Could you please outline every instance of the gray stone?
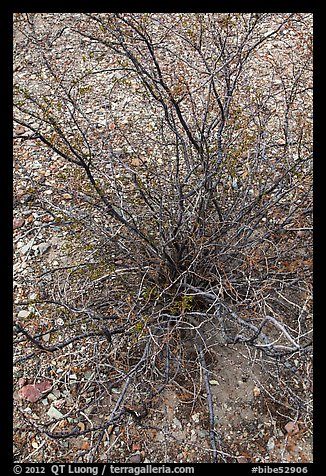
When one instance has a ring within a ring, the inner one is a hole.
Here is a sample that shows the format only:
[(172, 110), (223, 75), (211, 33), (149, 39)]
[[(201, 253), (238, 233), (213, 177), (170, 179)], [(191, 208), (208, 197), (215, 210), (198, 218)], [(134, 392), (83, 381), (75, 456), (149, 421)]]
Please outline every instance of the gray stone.
[(51, 406), (47, 412), (47, 415), (51, 418), (58, 419), (63, 418), (64, 415), (61, 412), (51, 405)]
[(23, 254), (27, 254), (30, 250), (33, 244), (34, 240), (35, 239), (31, 239), (28, 243), (20, 248), (20, 250), (22, 253)]
[(273, 437), (269, 438), (269, 439), (267, 443), (267, 447), (266, 445), (268, 451), (270, 452), (271, 451), (275, 448), (275, 442)]
[(58, 399), (57, 398), (52, 392), (48, 394), (47, 397), (50, 401), (54, 401)]
[(47, 242), (43, 242), (38, 245), (38, 247), (40, 254), (43, 254), (50, 248), (51, 244)]
[(94, 373), (93, 371), (86, 371), (84, 374), (84, 378), (87, 380), (89, 380), (93, 377)]
[(176, 425), (174, 426), (180, 429), (182, 429), (182, 424), (179, 419), (175, 417), (173, 420), (173, 424)]
[(19, 310), (18, 317), (19, 318), (26, 318), (30, 316), (31, 312), (32, 311), (22, 310), (20, 312)]
[(209, 431), (205, 430), (199, 430), (198, 432), (198, 436), (201, 438), (207, 438), (205, 437), (209, 436)]
[(197, 423), (198, 423), (200, 418), (200, 414), (198, 413), (194, 413), (191, 417), (194, 422)]
[(45, 333), (42, 337), (42, 338), (44, 342), (48, 342), (50, 338), (50, 334), (48, 332), (46, 335)]
[(23, 370), (16, 367), (14, 367), (13, 370), (13, 377), (15, 378), (19, 378), (23, 376), (24, 374)]
[(191, 435), (190, 440), (193, 442), (197, 440), (196, 430), (194, 429), (191, 430)]

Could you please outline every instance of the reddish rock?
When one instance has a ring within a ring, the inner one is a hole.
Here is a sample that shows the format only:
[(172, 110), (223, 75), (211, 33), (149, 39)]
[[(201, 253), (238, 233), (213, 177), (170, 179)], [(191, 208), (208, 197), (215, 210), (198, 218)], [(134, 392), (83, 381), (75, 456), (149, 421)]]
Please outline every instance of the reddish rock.
[(21, 388), (25, 385), (27, 381), (25, 377), (21, 377), (20, 379), (19, 377), (18, 384), (19, 388)]
[(20, 135), (24, 133), (26, 129), (22, 126), (21, 125), (17, 125), (14, 130), (15, 132), (15, 134)]
[(298, 424), (293, 422), (294, 421), (289, 421), (284, 427), (288, 434), (289, 433), (294, 434), (298, 433), (299, 429)]
[(14, 218), (13, 221), (13, 228), (14, 230), (19, 228), (23, 226), (25, 222), (26, 221), (22, 218)]
[(19, 395), (24, 399), (30, 402), (35, 402), (41, 398), (42, 394), (40, 390), (33, 384), (29, 384), (24, 386), (19, 390)]
[(36, 384), (32, 384), (24, 385), (19, 391), (19, 396), (26, 400), (31, 402), (35, 402), (39, 400), (39, 399), (43, 397), (44, 393), (46, 393), (52, 388), (52, 384), (49, 380), (45, 380), (41, 382)]
[(42, 392), (42, 393), (50, 391), (52, 387), (52, 384), (50, 380), (45, 380), (41, 382), (34, 385)]
[(141, 450), (141, 446), (140, 443), (133, 443), (132, 446), (132, 451), (139, 451)]

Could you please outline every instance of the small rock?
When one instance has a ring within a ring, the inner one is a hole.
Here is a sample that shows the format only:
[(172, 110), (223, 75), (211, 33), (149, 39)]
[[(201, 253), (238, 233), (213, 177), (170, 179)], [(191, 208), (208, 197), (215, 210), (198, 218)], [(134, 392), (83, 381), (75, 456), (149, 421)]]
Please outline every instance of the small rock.
[(51, 406), (47, 412), (47, 415), (51, 418), (58, 419), (63, 418), (64, 415), (58, 410), (53, 406), (51, 404)]
[(21, 397), (26, 400), (31, 402), (35, 402), (40, 399), (42, 395), (40, 390), (33, 384), (29, 384), (22, 387), (18, 392)]
[(274, 437), (273, 437), (269, 438), (269, 439), (267, 443), (267, 446), (266, 447), (269, 452), (273, 450), (275, 448), (275, 444)]
[(54, 220), (52, 216), (48, 215), (47, 215), (43, 217), (42, 218), (42, 222), (48, 223), (53, 221)]
[(21, 125), (17, 125), (15, 128), (15, 133), (18, 135), (20, 135), (24, 133), (26, 129), (22, 126)]
[(219, 382), (216, 380), (211, 380), (209, 381), (210, 385), (219, 385)]
[(61, 396), (61, 393), (59, 389), (54, 389), (52, 392), (52, 394), (58, 398)]
[(34, 161), (31, 165), (31, 169), (33, 169), (34, 170), (42, 167), (42, 164), (40, 162), (36, 161)]
[(261, 392), (259, 388), (256, 386), (253, 388), (253, 393), (254, 397), (256, 397), (260, 396)]
[(26, 318), (30, 316), (31, 312), (32, 311), (22, 310), (20, 312), (19, 310), (18, 317), (19, 318)]
[(298, 424), (292, 421), (289, 421), (284, 427), (288, 434), (289, 433), (294, 434), (298, 433), (299, 429)]
[(238, 456), (237, 458), (237, 462), (240, 463), (248, 463), (248, 459), (246, 457), (242, 456)]
[(72, 195), (68, 194), (69, 193), (65, 193), (62, 195), (65, 200), (71, 200), (73, 198)]
[(51, 381), (49, 380), (44, 380), (40, 382), (35, 384), (36, 387), (43, 393), (47, 393), (51, 390), (53, 385)]
[(52, 392), (48, 394), (47, 398), (51, 401), (55, 401), (57, 398)]
[(132, 446), (132, 451), (139, 451), (141, 450), (141, 446), (140, 443), (133, 443)]
[(13, 228), (14, 230), (19, 228), (24, 225), (25, 221), (23, 218), (14, 218), (13, 221)]
[(33, 194), (24, 194), (21, 198), (23, 203), (27, 203), (32, 201), (34, 197)]
[(190, 439), (193, 443), (194, 442), (198, 439), (197, 438), (196, 430), (194, 429), (191, 430), (191, 435)]
[(65, 399), (61, 398), (63, 399), (58, 399), (53, 402), (53, 406), (58, 409), (62, 408), (63, 407), (65, 403)]
[(84, 374), (84, 378), (87, 380), (89, 380), (94, 376), (94, 372), (92, 371), (86, 371)]
[(16, 367), (13, 367), (13, 376), (14, 378), (18, 378), (22, 377), (24, 373), (23, 370)]
[(80, 429), (80, 431), (84, 431), (85, 429), (85, 424), (83, 422), (79, 422), (77, 425)]
[(134, 158), (131, 161), (131, 165), (134, 166), (138, 167), (142, 163), (140, 159)]
[(199, 430), (198, 432), (198, 436), (201, 438), (207, 438), (205, 437), (209, 436), (209, 432), (206, 430)]
[(22, 253), (23, 254), (27, 254), (33, 245), (33, 243), (34, 239), (31, 239), (28, 243), (21, 247), (20, 249)]
[(192, 420), (196, 423), (200, 422), (199, 421), (200, 416), (199, 413), (196, 413), (191, 416)]
[(175, 427), (177, 427), (181, 429), (182, 429), (182, 424), (179, 419), (175, 417), (173, 420), (173, 425), (174, 423)]
[(81, 450), (88, 450), (90, 447), (90, 443), (87, 441), (83, 441), (81, 445)]
[(21, 388), (27, 383), (27, 379), (23, 377), (20, 377), (18, 381), (18, 385), (20, 389)]
[(136, 454), (131, 456), (130, 455), (129, 462), (132, 463), (141, 463), (141, 456), (140, 454)]
[(40, 254), (43, 254), (50, 248), (51, 244), (46, 242), (45, 242), (38, 244), (38, 247)]

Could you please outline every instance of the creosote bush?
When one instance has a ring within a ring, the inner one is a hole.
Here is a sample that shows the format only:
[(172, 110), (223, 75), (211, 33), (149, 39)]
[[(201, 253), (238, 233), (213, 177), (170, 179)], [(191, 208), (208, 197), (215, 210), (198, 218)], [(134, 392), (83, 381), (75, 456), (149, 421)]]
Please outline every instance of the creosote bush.
[[(312, 74), (311, 18), (309, 14), (226, 13), (206, 14), (129, 14), (125, 13), (35, 14), (15, 14), (14, 123), (24, 131), (17, 136), (23, 146), (33, 144), (45, 169), (60, 163), (50, 195), (44, 194), (49, 184), (36, 181), (27, 169), (25, 178), (35, 191), (35, 206), (52, 213), (56, 227), (68, 230), (72, 241), (63, 247), (71, 261), (68, 266), (50, 271), (55, 285), (46, 287), (33, 305), (40, 313), (64, 313), (63, 325), (53, 327), (56, 316), (43, 331), (56, 335), (45, 345), (29, 321), (14, 321), (20, 342), (17, 363), (32, 359), (41, 351), (60, 352), (67, 344), (76, 349), (76, 361), (80, 342), (98, 339), (98, 359), (107, 365), (107, 390), (121, 386), (120, 398), (112, 414), (92, 430), (97, 437), (89, 453), (94, 460), (108, 426), (121, 424), (128, 410), (129, 386), (137, 383), (143, 405), (138, 420), (150, 413), (150, 401), (168, 385), (180, 385), (191, 399), (193, 389), (206, 392), (211, 450), (210, 461), (226, 461), (212, 411), (209, 370), (220, 345), (251, 347), (262, 364), (273, 369), (275, 382), (288, 382), (281, 387), (292, 408), (304, 416), (310, 413), (311, 301)], [(76, 434), (73, 428), (60, 432), (43, 427), (42, 431), (53, 439)], [(28, 355), (23, 344), (31, 346)]]

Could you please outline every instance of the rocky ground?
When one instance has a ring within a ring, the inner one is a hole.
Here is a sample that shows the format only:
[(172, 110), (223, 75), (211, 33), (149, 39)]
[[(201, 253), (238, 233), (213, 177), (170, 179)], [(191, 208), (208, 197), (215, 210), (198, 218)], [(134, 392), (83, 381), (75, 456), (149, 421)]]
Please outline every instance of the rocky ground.
[[(119, 354), (121, 342), (117, 339), (109, 350), (105, 337), (96, 340), (91, 336), (53, 352), (37, 349), (20, 333), (15, 334), (14, 388), (14, 457), (16, 462), (24, 463), (41, 462), (124, 462), (190, 463), (211, 461), (212, 453), (208, 420), (207, 397), (202, 375), (197, 375), (198, 381), (175, 381), (161, 389), (160, 382), (153, 386), (152, 398), (147, 402), (148, 389), (144, 389), (145, 382), (136, 377), (128, 387), (129, 399), (120, 420), (103, 426), (118, 405), (125, 383), (113, 387), (107, 386), (110, 379), (108, 362)], [(65, 284), (61, 279), (61, 270), (74, 269), (81, 247), (86, 263), (92, 262), (94, 251), (89, 240), (86, 248), (74, 229), (73, 236), (63, 217), (59, 221), (51, 211), (53, 203), (68, 211), (73, 209), (73, 184), (65, 191), (60, 181), (61, 193), (57, 195), (58, 177), (65, 172), (67, 165), (56, 155), (39, 148), (34, 141), (23, 141), (24, 129), (16, 125), (14, 129), (14, 209), (13, 213), (14, 273), (14, 320), (25, 322), (31, 332), (48, 348), (55, 343), (67, 322), (65, 314), (51, 308), (36, 305), (39, 299), (49, 295), (49, 290), (65, 291)], [(209, 349), (209, 379), (211, 387), (219, 460), (236, 463), (257, 462), (280, 462), (303, 463), (312, 462), (311, 400), (307, 397), (301, 404), (304, 411), (300, 413), (289, 396), (286, 380), (280, 382), (277, 364), (259, 355), (248, 345), (215, 343)], [(310, 395), (311, 389), (307, 382), (300, 382), (300, 389)], [(185, 359), (194, 359), (193, 350), (188, 348)], [(42, 193), (43, 207), (39, 207), (36, 193)], [(46, 207), (47, 199), (51, 201), (51, 207)], [(19, 74), (30, 74), (25, 70)], [(39, 188), (31, 187), (35, 182)]]

